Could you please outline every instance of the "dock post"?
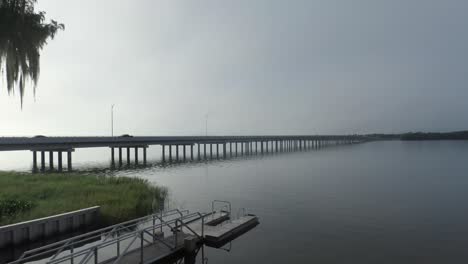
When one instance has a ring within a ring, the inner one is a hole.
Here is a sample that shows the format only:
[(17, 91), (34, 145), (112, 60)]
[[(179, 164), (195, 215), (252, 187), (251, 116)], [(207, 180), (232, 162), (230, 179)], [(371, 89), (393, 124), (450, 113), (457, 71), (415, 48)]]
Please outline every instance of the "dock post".
[(262, 141), (260, 142), (261, 146), (261, 154), (265, 153), (264, 152), (264, 148), (263, 143), (265, 142)]
[(53, 161), (54, 163), (53, 156), (53, 151), (49, 151), (49, 162), (50, 170), (53, 170), (54, 166), (54, 165)]
[(176, 161), (179, 161), (179, 145), (175, 145), (176, 149)]
[(216, 158), (219, 159), (219, 145), (220, 144), (216, 143)]
[(119, 167), (121, 167), (123, 162), (122, 161), (122, 147), (120, 147), (118, 148), (119, 158)]
[(225, 142), (223, 145), (223, 158), (226, 159), (227, 155), (227, 150), (226, 149), (227, 145)]
[(62, 172), (62, 167), (63, 169), (62, 164), (62, 152), (60, 149), (58, 152), (58, 171), (61, 172)]
[(232, 157), (232, 142), (228, 143), (230, 144), (230, 157)]
[(143, 164), (146, 165), (147, 165), (147, 148), (145, 145), (143, 148)]
[(266, 141), (266, 145), (265, 150), (267, 154), (269, 152), (268, 147), (268, 145), (269, 141)]
[(161, 145), (162, 149), (162, 161), (165, 162), (165, 145)]
[(67, 167), (69, 168), (67, 168), (69, 172), (72, 171), (72, 152), (73, 151), (69, 150), (67, 152)]
[(186, 161), (186, 146), (184, 143), (183, 148), (183, 161)]
[(206, 161), (207, 157), (207, 152), (206, 143), (202, 145), (204, 145), (204, 158)]
[(33, 172), (37, 172), (37, 151), (33, 151)]
[(235, 142), (235, 155), (237, 158), (238, 154), (238, 142)]
[(212, 148), (213, 147), (211, 143), (210, 144), (210, 159), (214, 158), (213, 157)]
[(138, 161), (138, 147), (134, 147), (134, 153), (135, 159), (135, 163), (137, 166), (139, 162)]
[(241, 142), (241, 155), (244, 155), (244, 142)]
[(130, 149), (131, 148), (127, 147), (127, 165), (130, 165)]

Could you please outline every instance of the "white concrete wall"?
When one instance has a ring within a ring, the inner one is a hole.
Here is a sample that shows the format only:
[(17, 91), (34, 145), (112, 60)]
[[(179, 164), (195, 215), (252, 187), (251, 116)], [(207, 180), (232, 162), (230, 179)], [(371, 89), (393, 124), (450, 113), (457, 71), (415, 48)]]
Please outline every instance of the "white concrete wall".
[(98, 206), (48, 217), (19, 223), (0, 227), (0, 248), (32, 241), (53, 236), (59, 234), (63, 234), (84, 226), (96, 223), (99, 218), (99, 213), (100, 207)]

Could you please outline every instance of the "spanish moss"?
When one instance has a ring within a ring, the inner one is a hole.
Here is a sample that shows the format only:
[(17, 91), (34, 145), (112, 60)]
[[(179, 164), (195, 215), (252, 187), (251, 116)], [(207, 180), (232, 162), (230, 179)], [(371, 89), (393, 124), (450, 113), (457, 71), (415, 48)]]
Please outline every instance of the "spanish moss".
[(2, 81), (0, 85), (1, 90), (7, 88), (8, 94), (14, 94), (18, 92), (20, 96), (22, 105), (26, 87), (32, 87), (34, 95), (40, 72), (40, 52), (49, 38), (53, 39), (57, 31), (64, 29), (64, 25), (52, 20), (46, 23), (45, 16), (45, 12), (36, 12), (33, 7), (37, 0), (0, 0), (0, 68)]

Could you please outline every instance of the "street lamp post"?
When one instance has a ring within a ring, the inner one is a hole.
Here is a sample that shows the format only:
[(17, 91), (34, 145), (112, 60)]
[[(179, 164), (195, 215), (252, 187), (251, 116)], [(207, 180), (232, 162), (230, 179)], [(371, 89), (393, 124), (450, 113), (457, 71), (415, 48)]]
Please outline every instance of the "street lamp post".
[(207, 134), (208, 130), (208, 114), (206, 114), (205, 119), (205, 136), (207, 136), (208, 132)]
[(111, 135), (113, 138), (114, 134), (114, 130), (113, 121), (113, 116), (114, 104), (112, 104), (111, 107)]

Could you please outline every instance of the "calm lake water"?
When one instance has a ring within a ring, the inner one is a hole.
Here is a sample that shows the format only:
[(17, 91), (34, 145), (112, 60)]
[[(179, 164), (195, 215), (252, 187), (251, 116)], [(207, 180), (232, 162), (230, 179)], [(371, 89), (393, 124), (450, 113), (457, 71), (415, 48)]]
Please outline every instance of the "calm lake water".
[[(232, 201), (234, 215), (241, 206), (260, 217), (260, 225), (234, 241), (229, 252), (218, 249), (204, 248), (209, 263), (440, 263), (468, 263), (468, 148), (468, 142), (443, 141), (437, 142), (374, 142), (356, 145), (341, 146), (303, 152), (274, 154), (239, 158), (209, 162), (197, 162), (163, 166), (156, 164), (147, 168), (112, 171), (102, 169), (100, 173), (143, 177), (156, 184), (166, 186), (170, 192), (170, 206), (196, 210), (209, 211), (212, 199)], [(78, 169), (93, 168), (104, 168), (108, 165), (109, 149), (99, 150), (77, 150)], [(31, 153), (1, 153), (0, 163), (1, 169), (29, 170)], [(158, 160), (159, 150), (153, 150), (148, 156)]]

